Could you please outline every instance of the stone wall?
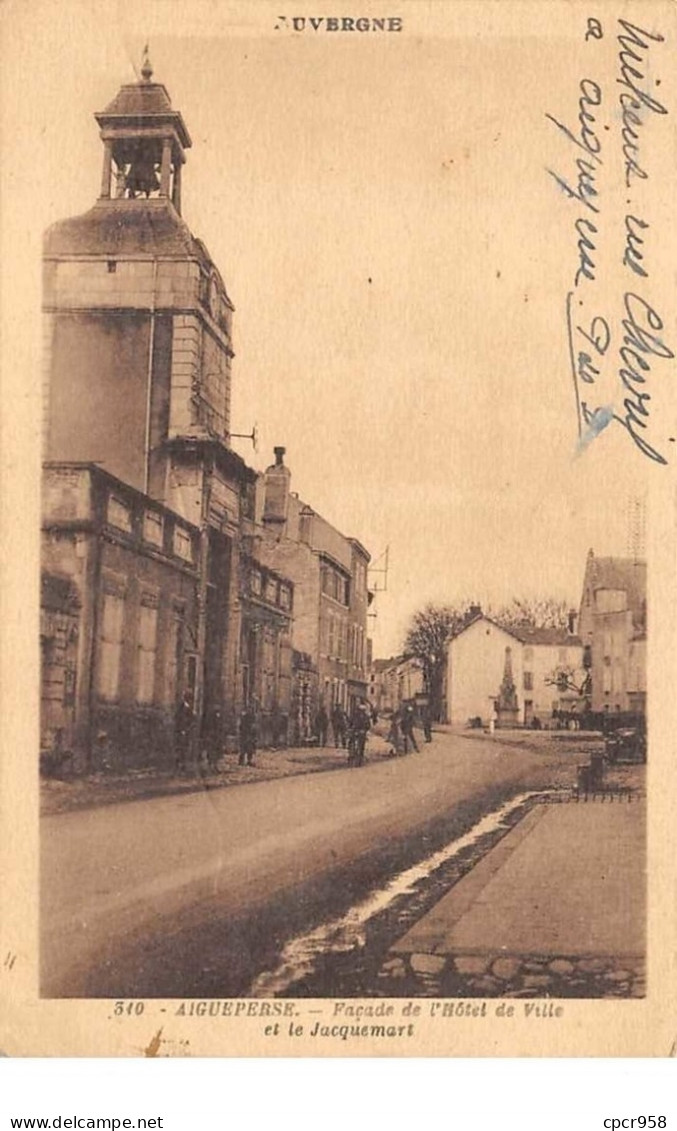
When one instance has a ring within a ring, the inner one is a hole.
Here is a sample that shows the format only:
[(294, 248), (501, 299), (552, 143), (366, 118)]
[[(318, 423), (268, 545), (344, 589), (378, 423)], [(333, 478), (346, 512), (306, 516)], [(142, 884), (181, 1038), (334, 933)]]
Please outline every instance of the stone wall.
[(595, 957), (575, 955), (542, 956), (524, 955), (448, 955), (420, 953), (405, 957), (391, 956), (383, 965), (379, 974), (384, 996), (424, 996), (446, 998), (479, 997), (624, 998), (645, 996), (645, 960), (638, 956)]

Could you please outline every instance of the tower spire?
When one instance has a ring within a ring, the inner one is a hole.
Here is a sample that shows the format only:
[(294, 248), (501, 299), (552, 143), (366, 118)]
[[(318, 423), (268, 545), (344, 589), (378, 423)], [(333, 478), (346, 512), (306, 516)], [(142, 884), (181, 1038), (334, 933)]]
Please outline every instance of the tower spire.
[(153, 70), (149, 55), (149, 45), (147, 41), (143, 49), (141, 73), (143, 81), (148, 83), (152, 80)]

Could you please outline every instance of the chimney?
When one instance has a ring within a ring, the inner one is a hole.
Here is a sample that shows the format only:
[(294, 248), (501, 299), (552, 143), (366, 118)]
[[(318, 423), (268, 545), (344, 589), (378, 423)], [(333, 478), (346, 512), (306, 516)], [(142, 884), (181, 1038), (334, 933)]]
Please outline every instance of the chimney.
[(568, 630), (569, 634), (574, 635), (576, 634), (577, 624), (578, 615), (576, 609), (570, 609), (568, 613)]
[(264, 478), (265, 490), (263, 517), (263, 523), (281, 527), (286, 524), (288, 513), (289, 490), (291, 473), (284, 463), (285, 448), (281, 446), (274, 447), (275, 463), (267, 468)]
[(472, 620), (482, 615), (481, 605), (477, 603), (472, 603), (469, 608), (467, 616), (468, 620)]

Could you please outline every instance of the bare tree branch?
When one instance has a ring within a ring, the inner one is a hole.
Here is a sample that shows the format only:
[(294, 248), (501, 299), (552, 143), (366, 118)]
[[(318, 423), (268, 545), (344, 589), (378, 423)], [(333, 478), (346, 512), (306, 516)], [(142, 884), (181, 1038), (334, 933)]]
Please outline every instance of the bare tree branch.
[(537, 628), (556, 628), (567, 629), (569, 625), (569, 604), (565, 601), (549, 597), (541, 598), (514, 597), (509, 603), (489, 612), (490, 617), (505, 627), (527, 626)]
[(423, 672), (425, 685), (429, 698), (431, 710), (434, 719), (439, 720), (442, 706), (444, 677), (446, 670), (448, 642), (467, 622), (470, 602), (464, 602), (457, 606), (428, 604), (413, 615), (404, 642), (404, 651), (418, 660)]

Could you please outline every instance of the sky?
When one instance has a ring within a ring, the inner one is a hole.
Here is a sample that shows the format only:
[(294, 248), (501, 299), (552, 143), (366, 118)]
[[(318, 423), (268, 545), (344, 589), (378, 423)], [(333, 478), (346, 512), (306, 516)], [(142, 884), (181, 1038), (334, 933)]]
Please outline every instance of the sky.
[(48, 4), (16, 32), (15, 73), (31, 72), (34, 89), (19, 106), (11, 187), (30, 201), (30, 247), (48, 223), (93, 206), (99, 191), (102, 149), (93, 113), (107, 105), (123, 82), (135, 81), (147, 36), (155, 81), (164, 82), (193, 139), (183, 178), (183, 217), (209, 249), (235, 306), (232, 423), (235, 432), (259, 431), (259, 450), (236, 440), (237, 450), (258, 470), (273, 462), (273, 445), (284, 444), (294, 491), (347, 535), (358, 537), (381, 567), (388, 546), (387, 591), (376, 595), (370, 627), (376, 657), (400, 651), (410, 614), (428, 601), (472, 600), (497, 606), (514, 595), (553, 596), (578, 605), (586, 553), (627, 553), (629, 499), (644, 494), (648, 469), (618, 428), (601, 435), (584, 453), (576, 454), (577, 423), (562, 310), (576, 260), (569, 203), (556, 193), (544, 167), (549, 160), (566, 162), (545, 110), (575, 118), (581, 37), (550, 33), (543, 22), (539, 42), (512, 34), (489, 4), (499, 34), (492, 38), (461, 19), (443, 35), (416, 34), (351, 40), (273, 34), (271, 8), (196, 4), (192, 22), (170, 18), (179, 10), (170, 4), (106, 7), (94, 3), (61, 5), (51, 38), (35, 35)]

